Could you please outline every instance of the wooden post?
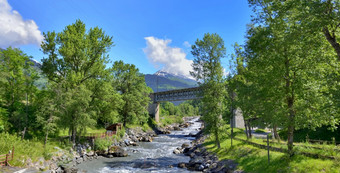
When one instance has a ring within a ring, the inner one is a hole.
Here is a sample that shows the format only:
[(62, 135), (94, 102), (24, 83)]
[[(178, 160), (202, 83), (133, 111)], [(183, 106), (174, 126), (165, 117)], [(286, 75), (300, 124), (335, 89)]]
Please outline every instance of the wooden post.
[(6, 154), (5, 162), (5, 166), (8, 166), (8, 154)]
[(267, 143), (268, 157), (268, 164), (270, 164), (270, 157), (269, 144), (269, 136), (267, 133)]
[(14, 149), (15, 149), (13, 145), (12, 150), (12, 156), (11, 160), (13, 160), (14, 154)]

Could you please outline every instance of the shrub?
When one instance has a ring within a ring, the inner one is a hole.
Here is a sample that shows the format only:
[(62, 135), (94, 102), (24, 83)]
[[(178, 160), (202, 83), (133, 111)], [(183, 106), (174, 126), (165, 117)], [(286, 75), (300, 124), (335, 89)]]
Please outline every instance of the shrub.
[(258, 133), (266, 133), (266, 130), (262, 129), (256, 129), (255, 132)]
[(104, 138), (97, 138), (95, 141), (95, 149), (98, 150), (103, 151), (107, 149), (108, 149), (108, 148), (111, 144), (111, 139), (108, 137)]

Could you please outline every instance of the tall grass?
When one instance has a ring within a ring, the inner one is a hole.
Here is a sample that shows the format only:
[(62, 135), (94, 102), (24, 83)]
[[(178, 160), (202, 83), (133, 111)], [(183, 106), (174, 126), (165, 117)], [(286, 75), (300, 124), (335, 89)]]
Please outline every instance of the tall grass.
[(48, 144), (44, 147), (43, 143), (38, 141), (37, 139), (29, 140), (21, 140), (21, 138), (15, 135), (13, 135), (6, 133), (0, 133), (0, 155), (2, 154), (6, 154), (11, 150), (12, 150), (13, 145), (15, 147), (14, 152), (14, 158), (13, 160), (9, 162), (12, 166), (16, 166), (21, 167), (25, 166), (25, 162), (29, 157), (33, 162), (38, 161), (38, 159), (42, 157), (45, 159), (50, 159), (52, 153), (56, 151), (53, 147), (53, 146)]

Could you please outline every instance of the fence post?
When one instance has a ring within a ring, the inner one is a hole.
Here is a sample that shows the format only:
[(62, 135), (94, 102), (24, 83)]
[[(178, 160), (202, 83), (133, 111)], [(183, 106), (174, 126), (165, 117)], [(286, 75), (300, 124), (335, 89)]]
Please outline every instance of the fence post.
[(270, 153), (269, 148), (269, 135), (267, 133), (267, 143), (268, 157), (268, 164), (270, 164), (270, 154), (269, 151)]
[(5, 166), (8, 166), (8, 154), (6, 154), (5, 162)]
[(15, 149), (13, 144), (12, 151), (12, 156), (11, 160), (13, 160), (14, 156), (14, 151)]

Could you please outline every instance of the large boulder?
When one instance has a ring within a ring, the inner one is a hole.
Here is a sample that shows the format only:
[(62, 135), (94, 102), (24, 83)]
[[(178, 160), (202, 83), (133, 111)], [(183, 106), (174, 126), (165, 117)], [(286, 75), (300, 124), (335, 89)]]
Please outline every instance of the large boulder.
[(110, 148), (109, 151), (109, 155), (111, 155), (115, 157), (124, 157), (128, 156), (127, 152), (125, 150), (118, 146), (114, 146)]

